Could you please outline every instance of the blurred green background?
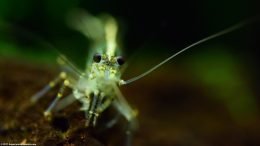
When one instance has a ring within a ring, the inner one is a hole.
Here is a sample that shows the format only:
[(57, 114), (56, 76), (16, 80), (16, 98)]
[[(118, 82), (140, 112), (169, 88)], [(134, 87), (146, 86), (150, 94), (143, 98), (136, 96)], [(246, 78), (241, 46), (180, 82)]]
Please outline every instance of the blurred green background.
[[(135, 1), (124, 2), (109, 0), (62, 0), (42, 0), (38, 1), (28, 0), (23, 1), (11, 0), (4, 0), (0, 2), (0, 17), (2, 25), (7, 25), (2, 27), (1, 37), (7, 40), (15, 41), (23, 45), (29, 45), (37, 43), (43, 45), (42, 40), (50, 42), (63, 52), (67, 52), (71, 56), (85, 53), (88, 46), (87, 40), (81, 34), (70, 29), (66, 23), (66, 19), (69, 12), (76, 8), (82, 8), (87, 10), (91, 13), (95, 15), (102, 13), (110, 13), (118, 19), (121, 27), (121, 34), (126, 54), (130, 54), (141, 48), (145, 48), (145, 55), (147, 51), (157, 53), (158, 47), (163, 54), (168, 54), (178, 50), (183, 47), (208, 35), (218, 31), (238, 22), (249, 18), (258, 15), (257, 1), (237, 1), (233, 0), (229, 1), (192, 1), (170, 2), (165, 1), (159, 2), (141, 1), (143, 2)], [(254, 46), (255, 41), (254, 30), (249, 28), (255, 27), (257, 23), (234, 33), (229, 37), (221, 39), (223, 43), (234, 43), (235, 50), (242, 50), (249, 45)], [(39, 47), (32, 47), (30, 48), (39, 51)], [(243, 36), (243, 41), (235, 42)], [(46, 44), (44, 48), (49, 48)], [(4, 51), (10, 54), (11, 52)]]
[[(83, 8), (95, 15), (105, 12), (113, 15), (119, 20), (123, 45), (126, 57), (130, 60), (129, 67), (123, 77), (127, 79), (144, 71), (153, 66), (180, 49), (204, 37), (219, 31), (243, 20), (259, 15), (257, 0), (231, 0), (205, 1), (201, 0), (195, 1), (190, 0), (180, 1), (158, 1), (154, 2), (148, 1), (83, 0), (22, 0), (1, 0), (0, 5), (0, 58), (19, 58), (36, 62), (55, 63), (55, 55), (49, 52), (54, 49), (47, 44), (52, 43), (58, 50), (66, 55), (77, 64), (83, 65), (87, 54), (89, 42), (83, 35), (69, 28), (66, 22), (67, 14), (75, 8)], [(241, 142), (237, 143), (242, 145), (258, 144), (259, 132), (260, 128), (258, 124), (259, 120), (259, 59), (260, 33), (259, 21), (229, 34), (225, 35), (193, 48), (179, 56), (144, 79), (123, 88), (124, 92), (136, 91), (128, 96), (148, 95), (160, 97), (161, 101), (156, 104), (151, 103), (154, 107), (138, 105), (138, 101), (142, 104), (144, 99), (153, 102), (148, 96), (138, 100), (128, 99), (140, 109), (141, 114), (147, 112), (151, 116), (143, 116), (149, 118), (154, 117), (152, 109), (161, 109), (162, 113), (172, 113), (172, 116), (158, 115), (154, 121), (168, 121), (166, 125), (176, 124), (175, 128), (179, 126), (187, 131), (202, 139), (208, 139), (212, 135), (223, 139), (222, 135), (228, 126), (238, 124), (237, 128), (240, 133)], [(207, 124), (208, 119), (199, 117), (205, 113), (211, 115), (205, 117), (213, 117), (215, 110), (220, 115)], [(208, 126), (214, 130), (212, 131), (206, 129), (200, 131), (196, 127)], [(137, 87), (144, 87), (144, 93), (139, 94)], [(212, 134), (218, 128), (223, 130), (216, 135)], [(246, 132), (254, 136), (243, 137)], [(197, 116), (198, 120), (192, 116), (194, 110)], [(226, 125), (223, 120), (233, 121)], [(206, 112), (211, 106), (216, 108)], [(193, 123), (186, 120), (197, 121)], [(205, 135), (200, 134), (207, 131)]]

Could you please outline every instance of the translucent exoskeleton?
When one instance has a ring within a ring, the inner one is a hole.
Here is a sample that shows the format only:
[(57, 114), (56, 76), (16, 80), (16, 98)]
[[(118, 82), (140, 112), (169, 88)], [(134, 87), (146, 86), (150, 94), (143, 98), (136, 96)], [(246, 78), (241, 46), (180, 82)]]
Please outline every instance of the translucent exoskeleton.
[[(97, 120), (101, 113), (110, 106), (112, 106), (128, 121), (127, 127), (125, 132), (126, 136), (126, 145), (131, 145), (131, 139), (133, 131), (137, 129), (137, 119), (136, 121), (137, 111), (132, 108), (125, 99), (118, 86), (122, 83), (120, 70), (122, 65), (124, 64), (124, 58), (120, 54), (120, 49), (116, 41), (118, 28), (116, 20), (112, 17), (108, 15), (104, 15), (101, 19), (82, 11), (71, 15), (77, 15), (76, 20), (72, 20), (71, 26), (75, 29), (81, 32), (92, 41), (92, 46), (89, 52), (85, 70), (81, 71), (70, 62), (65, 56), (61, 55), (58, 58), (58, 62), (62, 69), (59, 75), (40, 91), (31, 97), (31, 101), (34, 103), (44, 96), (44, 94), (57, 85), (61, 83), (61, 86), (57, 95), (44, 112), (44, 116), (50, 117), (53, 111), (61, 110), (72, 103), (74, 101), (78, 100), (82, 105), (80, 109), (85, 112), (85, 116), (87, 120), (86, 126), (96, 126)], [(72, 93), (66, 97), (63, 96), (64, 91), (67, 87), (72, 89)], [(109, 121), (105, 127), (111, 127), (117, 122), (117, 118), (116, 118)]]
[[(147, 75), (176, 56), (190, 48), (230, 32), (243, 26), (250, 21), (244, 21), (219, 32), (198, 41), (177, 52), (149, 70), (140, 75), (127, 80), (121, 79), (121, 74), (120, 70), (122, 65), (124, 64), (124, 60), (122, 56), (120, 56), (120, 48), (117, 42), (117, 34), (118, 28), (116, 20), (112, 16), (106, 15), (102, 17), (95, 17), (85, 12), (81, 11), (76, 14), (80, 17), (74, 17), (74, 19), (70, 25), (75, 29), (81, 32), (92, 41), (92, 45), (89, 51), (85, 70), (81, 71), (71, 63), (65, 56), (61, 55), (59, 56), (58, 61), (62, 68), (60, 74), (41, 90), (31, 97), (31, 101), (35, 103), (47, 93), (51, 89), (60, 83), (62, 84), (56, 97), (45, 110), (44, 115), (49, 117), (55, 109), (55, 111), (60, 110), (66, 107), (76, 100), (82, 104), (81, 108), (85, 113), (86, 121), (86, 126), (96, 126), (98, 118), (109, 106), (113, 106), (126, 120), (128, 122), (125, 131), (126, 136), (125, 145), (130, 146), (131, 144), (133, 134), (137, 127), (137, 111), (130, 106), (119, 89), (119, 86), (131, 83)], [(110, 127), (117, 123), (117, 118), (116, 118), (107, 123), (106, 127)], [(65, 97), (63, 94), (66, 88), (72, 88), (72, 93)]]

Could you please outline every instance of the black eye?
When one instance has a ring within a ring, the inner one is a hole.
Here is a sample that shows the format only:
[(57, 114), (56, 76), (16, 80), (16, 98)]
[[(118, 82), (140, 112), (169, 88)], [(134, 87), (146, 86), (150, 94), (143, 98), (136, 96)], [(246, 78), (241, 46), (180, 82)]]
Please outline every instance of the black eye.
[(99, 54), (95, 54), (93, 57), (93, 61), (97, 63), (99, 63), (101, 60), (101, 55)]
[(118, 56), (120, 57), (117, 57), (117, 62), (119, 65), (123, 65), (125, 62), (124, 58), (122, 56)]

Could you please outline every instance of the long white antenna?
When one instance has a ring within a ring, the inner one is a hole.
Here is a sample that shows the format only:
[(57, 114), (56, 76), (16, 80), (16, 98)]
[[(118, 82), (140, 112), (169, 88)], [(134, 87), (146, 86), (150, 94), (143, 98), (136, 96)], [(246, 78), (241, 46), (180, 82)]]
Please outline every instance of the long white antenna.
[(214, 34), (204, 38), (188, 46), (174, 54), (167, 58), (165, 60), (158, 64), (153, 67), (147, 71), (137, 76), (125, 81), (122, 80), (120, 83), (120, 85), (125, 85), (133, 82), (140, 79), (141, 78), (147, 75), (158, 68), (172, 59), (178, 55), (189, 49), (193, 47), (201, 44), (205, 42), (215, 38), (223, 35), (233, 31), (240, 28), (249, 23), (253, 22), (256, 19), (249, 19), (251, 20), (243, 21), (232, 26), (228, 28)]

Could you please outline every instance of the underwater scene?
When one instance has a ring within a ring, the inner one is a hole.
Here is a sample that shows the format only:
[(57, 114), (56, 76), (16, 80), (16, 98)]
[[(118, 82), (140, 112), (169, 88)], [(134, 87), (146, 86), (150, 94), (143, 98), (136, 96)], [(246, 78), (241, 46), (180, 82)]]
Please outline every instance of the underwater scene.
[(0, 145), (38, 145), (79, 146), (83, 145), (92, 146), (255, 146), (260, 145), (260, 72), (259, 68), (260, 30), (260, 15), (257, 0), (225, 1), (154, 1), (76, 0), (41, 0), (37, 1), (29, 0), (20, 1), (10, 0), (1, 0), (0, 5)]

